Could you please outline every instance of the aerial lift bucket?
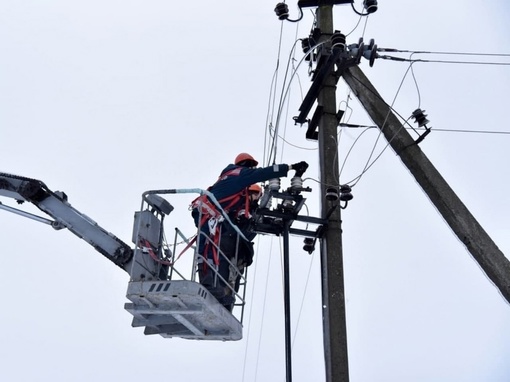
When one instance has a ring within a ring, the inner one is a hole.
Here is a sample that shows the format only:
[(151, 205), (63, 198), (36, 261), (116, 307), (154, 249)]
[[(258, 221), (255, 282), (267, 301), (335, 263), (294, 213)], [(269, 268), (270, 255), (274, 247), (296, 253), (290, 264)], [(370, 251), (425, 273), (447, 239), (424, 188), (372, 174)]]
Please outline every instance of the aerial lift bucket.
[[(175, 267), (176, 239), (174, 245), (173, 252), (163, 241), (163, 220), (174, 208), (156, 193), (198, 192), (195, 190), (160, 190), (144, 192), (141, 211), (135, 213), (135, 220), (133, 232), (133, 241), (136, 245), (132, 262), (127, 269), (131, 276), (126, 296), (131, 302), (125, 304), (125, 309), (134, 316), (132, 323), (132, 327), (145, 327), (144, 335), (158, 334), (166, 338), (180, 337), (185, 339), (208, 340), (240, 340), (242, 336), (242, 312), (240, 320), (227, 309), (201, 284), (194, 279), (197, 266), (196, 253), (191, 277), (188, 279)], [(240, 298), (241, 302), (237, 304), (244, 308), (244, 298)], [(185, 238), (176, 228), (176, 238), (178, 233)], [(195, 248), (188, 242), (189, 247)], [(141, 239), (145, 244), (141, 245)]]
[(198, 282), (185, 280), (165, 281), (131, 281), (128, 286), (127, 297), (132, 303), (125, 303), (125, 309), (134, 316), (132, 326), (137, 327), (145, 326), (144, 334), (159, 334), (165, 338), (178, 337), (187, 339), (210, 340), (240, 340), (242, 336), (242, 325), (233, 314), (222, 305)]

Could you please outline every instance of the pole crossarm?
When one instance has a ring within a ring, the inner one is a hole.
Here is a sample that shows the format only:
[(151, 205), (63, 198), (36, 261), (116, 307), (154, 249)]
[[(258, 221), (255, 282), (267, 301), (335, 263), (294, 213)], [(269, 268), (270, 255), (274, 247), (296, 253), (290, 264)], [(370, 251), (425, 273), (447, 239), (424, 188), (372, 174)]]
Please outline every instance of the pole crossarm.
[(400, 158), (446, 221), (455, 234), (464, 245), (486, 274), (499, 290), (505, 299), (510, 303), (510, 262), (467, 208), (412, 138), (392, 111), (390, 107), (381, 97), (359, 67), (350, 67), (343, 72), (343, 78), (356, 95), (374, 122), (378, 126), (393, 149)]

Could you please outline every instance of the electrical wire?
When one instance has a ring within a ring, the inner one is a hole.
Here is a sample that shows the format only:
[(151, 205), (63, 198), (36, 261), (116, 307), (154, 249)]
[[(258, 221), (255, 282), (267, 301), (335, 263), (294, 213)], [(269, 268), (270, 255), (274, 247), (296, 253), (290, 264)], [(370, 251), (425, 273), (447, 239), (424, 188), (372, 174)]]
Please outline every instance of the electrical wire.
[(353, 149), (359, 140), (370, 128), (369, 126), (368, 128), (364, 129), (361, 134), (360, 133), (349, 149), (345, 157), (339, 172), (339, 178), (341, 177), (343, 170), (348, 159)]
[[(282, 86), (282, 90), (275, 122), (271, 121), (265, 125), (269, 127), (266, 131), (266, 141), (267, 139), (267, 132), (271, 137), (271, 143), (266, 162), (266, 154), (264, 154), (264, 161), (267, 165), (271, 165), (271, 159), (275, 164), (277, 155), (278, 147), (277, 140), (281, 138), (283, 142), (291, 145), (297, 148), (306, 149), (306, 148), (291, 144), (285, 139), (285, 131), (283, 138), (279, 133), (282, 116), (285, 104), (287, 104), (287, 116), (288, 114), (289, 104), (286, 102), (295, 76), (297, 77), (302, 93), (301, 85), (298, 73), (298, 69), (306, 58), (310, 55), (320, 46), (326, 42), (324, 42), (317, 44), (309, 49), (301, 59), (296, 66), (294, 64), (296, 60), (292, 57), (295, 55), (296, 45), (300, 39), (296, 39), (291, 50), (287, 63), (287, 67), (285, 73), (285, 77)], [(292, 71), (289, 80), (289, 68), (292, 63)], [(313, 23), (316, 23), (316, 14), (314, 14), (314, 19)], [(265, 144), (264, 149), (266, 153), (267, 147)]]
[[(286, 87), (282, 88), (282, 97), (279, 105), (283, 105), (290, 92), (290, 87), (292, 83), (294, 78), (297, 74), (297, 72), (300, 66), (310, 54), (312, 54), (315, 49), (324, 44), (324, 42), (321, 42), (310, 48), (298, 63), (289, 80)], [(276, 121), (275, 132), (275, 140), (278, 135), (277, 130), (281, 119), (282, 109), (280, 106), (278, 113)]]
[[(371, 152), (366, 162), (365, 167), (360, 175), (356, 178), (357, 180), (351, 186), (355, 186), (366, 172), (375, 162), (379, 158), (389, 145), (389, 143), (385, 146), (381, 152), (371, 164), (370, 161), (371, 160), (384, 129), (388, 118), (390, 114), (394, 104), (401, 90), (403, 84), (412, 64), (411, 64), (405, 73), (402, 79), (395, 95), (386, 115), (377, 138), (374, 144)], [(350, 182), (346, 183), (350, 185)]]
[[(284, 95), (285, 84), (287, 83), (287, 78), (289, 74), (289, 69), (291, 65), (292, 60), (292, 56), (294, 53), (296, 45), (299, 40), (296, 40), (293, 45), (293, 46), (289, 55), (289, 59), (288, 59), (281, 91), (282, 93), (280, 96), (277, 115), (276, 119), (275, 130), (275, 135), (273, 141), (273, 146), (274, 150), (272, 151), (273, 159), (273, 165), (276, 161), (277, 149), (277, 143), (278, 129), (279, 129), (282, 112), (286, 99)], [(271, 160), (270, 156), (268, 160)]]
[[(248, 356), (248, 348), (250, 337), (250, 333), (252, 325), (252, 317), (253, 309), (250, 309), (250, 313), (248, 319), (248, 326), (246, 336), (246, 342), (244, 358), (243, 362), (242, 379), (243, 382), (245, 381), (245, 375)], [(255, 288), (255, 283), (257, 272), (257, 266), (258, 262), (255, 262), (254, 267), (251, 295), (253, 299)], [(257, 244), (256, 248), (257, 248), (255, 256), (258, 258), (259, 250), (260, 238), (258, 235), (257, 240)]]
[[(361, 174), (354, 178), (350, 181), (345, 184), (350, 184), (352, 188), (353, 187), (360, 181), (362, 177), (376, 162), (390, 145), (391, 142), (396, 135), (394, 135), (387, 143), (383, 149), (375, 158), (369, 165), (364, 168)], [(408, 120), (406, 120), (405, 123), (408, 123)]]
[[(464, 56), (475, 57), (510, 57), (510, 54), (504, 53), (488, 53), (466, 52), (429, 51), (406, 50), (391, 48), (383, 48), (381, 47), (376, 50), (379, 52), (406, 53), (411, 53), (411, 57), (417, 54), (440, 55)], [(407, 59), (399, 57), (386, 55), (379, 55), (377, 58), (389, 60), (409, 62), (439, 63), (456, 64), (490, 65), (503, 66), (508, 66), (510, 63), (506, 62), (469, 61), (461, 60), (439, 60), (417, 59)]]
[[(477, 130), (457, 129), (449, 129), (433, 128), (434, 133), (435, 132), (444, 132), (463, 133), (484, 134), (491, 134), (510, 135), (510, 131), (497, 131)], [(427, 129), (421, 128), (417, 128), (414, 130), (425, 130)], [(409, 129), (411, 128), (407, 128), (405, 129)]]
[(298, 18), (298, 19), (293, 20), (289, 19), (285, 19), (290, 22), (296, 23), (302, 20), (303, 16), (304, 16), (303, 12), (302, 7), (299, 7), (300, 15)]
[[(491, 134), (510, 135), (510, 131), (486, 131), (482, 130), (450, 129), (446, 129), (434, 128), (433, 131), (436, 132), (464, 133), (483, 134)], [(351, 146), (345, 158), (340, 171), (339, 175), (341, 176), (347, 159), (355, 145), (360, 138), (365, 133), (370, 129), (377, 128), (377, 126), (359, 126), (365, 128), (361, 134), (357, 137), (355, 141)], [(408, 127), (404, 129), (407, 129), (417, 131), (424, 131), (427, 129), (421, 128)], [(352, 184), (353, 181), (360, 178), (363, 173), (362, 174), (348, 182), (344, 183), (353, 186), (356, 184)], [(367, 169), (373, 165), (375, 161), (373, 161)], [(376, 159), (376, 160), (382, 155), (382, 151)]]
[[(421, 108), (421, 95), (417, 80), (416, 79), (416, 78), (413, 67), (414, 62), (412, 62), (409, 67), (415, 84), (417, 92), (418, 98), (418, 108)], [(412, 57), (414, 53), (409, 56)]]
[(361, 17), (368, 16), (369, 14), (370, 13), (365, 13), (365, 14), (361, 12), (360, 12), (354, 7), (354, 3), (352, 1), (351, 6), (353, 11)]
[[(288, 145), (289, 145), (298, 149), (312, 151), (318, 150), (318, 148), (317, 147), (313, 147), (309, 148), (297, 145), (292, 143), (279, 134), (278, 137), (280, 139)], [(274, 128), (272, 131), (274, 136)]]
[(346, 36), (347, 37), (351, 35), (359, 26), (360, 23), (362, 19), (362, 16), (360, 16), (356, 24), (352, 30), (344, 36)]
[[(297, 38), (299, 27), (297, 24), (296, 31), (294, 41), (295, 41), (290, 52), (285, 72), (285, 76), (282, 85), (282, 93), (279, 100), (278, 105), (278, 110), (275, 123), (273, 124), (271, 121), (271, 127), (274, 126), (275, 133), (272, 138), (271, 148), (268, 155), (267, 165), (271, 164), (271, 156), (273, 159), (273, 165), (276, 161), (278, 147), (277, 140), (280, 135), (278, 131), (280, 127), (280, 121), (283, 109), (286, 102), (286, 95), (284, 95), (284, 91), (288, 76), (289, 76), (289, 69), (292, 63), (293, 70), (293, 74), (291, 80), (289, 80), (289, 86), (292, 81), (292, 79), (297, 71), (297, 68), (294, 68), (295, 56), (297, 42), (302, 40)], [(298, 80), (300, 87), (302, 93), (301, 83), (298, 75)], [(287, 102), (287, 115), (290, 106)], [(316, 21), (316, 17), (314, 13), (314, 19), (313, 23), (317, 22)], [(283, 159), (283, 152), (281, 156)], [(285, 137), (285, 131), (284, 134)]]
[[(268, 109), (266, 117), (266, 127), (273, 123), (271, 122), (274, 115), (277, 85), (278, 81), (278, 76), (280, 64), (281, 51), (282, 47), (283, 33), (283, 23), (281, 23), (279, 40), (278, 47), (276, 66), (271, 83), (270, 92), (268, 103)], [(268, 153), (267, 144), (268, 141), (267, 136), (268, 131), (266, 128), (265, 133), (264, 148), (263, 163), (269, 164), (270, 160), (269, 158), (272, 146)], [(266, 161), (266, 152), (268, 155), (267, 162)], [(271, 144), (273, 145), (275, 144), (274, 139)]]
[(363, 38), (364, 38), (368, 22), (369, 18), (367, 17), (365, 20), (365, 24), (363, 28), (362, 37)]
[[(352, 116), (353, 109), (349, 106), (349, 102), (351, 99), (350, 94), (351, 90), (347, 95), (347, 101), (342, 100), (339, 104), (338, 106), (338, 110), (341, 110), (341, 106), (345, 101), (345, 109), (339, 122), (339, 126), (341, 125), (341, 121), (345, 120), (346, 114), (345, 116), (345, 111), (350, 110), (352, 112), (347, 120), (348, 121), (349, 121), (351, 116)], [(341, 143), (343, 133), (344, 129), (339, 129), (337, 135), (337, 145), (339, 146)], [(340, 178), (340, 172), (339, 174), (339, 180)], [(339, 155), (338, 152), (337, 150), (337, 155)]]
[(308, 291), (308, 286), (310, 278), (312, 267), (315, 256), (315, 252), (314, 251), (311, 257), (311, 258), (306, 280), (302, 296), (300, 307), (296, 321), (294, 333), (292, 340), (291, 349), (293, 349), (298, 331), (301, 317), (304, 305), (307, 289)]
[(396, 52), (401, 53), (424, 54), (448, 55), (452, 55), (478, 56), (501, 57), (510, 57), (510, 54), (504, 53), (487, 53), (465, 52), (457, 52), (435, 51), (428, 51), (406, 50), (402, 50), (391, 48), (379, 48), (376, 50), (383, 52)]
[(273, 237), (271, 237), (271, 242), (267, 267), (266, 276), (266, 280), (264, 292), (263, 306), (262, 313), (262, 317), (260, 327), (256, 358), (255, 367), (255, 380), (257, 380), (258, 368), (259, 361), (260, 357), (261, 341), (265, 315), (267, 298), (268, 286), (270, 270), (272, 255), (273, 241)]
[[(466, 133), (489, 134), (493, 134), (510, 135), (510, 131), (493, 131), (471, 130), (467, 130), (445, 129), (440, 129), (434, 128), (433, 131), (443, 132)], [(382, 151), (379, 154), (362, 172), (361, 174), (356, 177), (345, 183), (351, 185), (352, 188), (358, 183), (361, 178), (375, 163), (382, 155), (383, 153), (390, 144), (391, 140), (389, 140)], [(418, 130), (425, 130), (427, 129), (419, 128), (417, 129), (413, 127), (406, 128), (407, 129), (411, 129), (415, 131)], [(376, 126), (366, 128), (362, 134), (371, 128), (376, 128)], [(409, 119), (403, 123), (408, 124)], [(354, 145), (351, 146), (351, 150)], [(342, 172), (343, 166), (340, 172)]]
[[(486, 63), (458, 61), (434, 60), (426, 60), (412, 59), (413, 54), (426, 53), (430, 52), (410, 51), (405, 51), (411, 53), (411, 59), (403, 59), (399, 58), (400, 61), (405, 61), (410, 62), (409, 67), (404, 75), (393, 101), (389, 108), (387, 117), (392, 109), (401, 119), (402, 117), (394, 110), (393, 106), (400, 91), (404, 81), (410, 70), (417, 90), (418, 98), (418, 109), (421, 105), (421, 95), (420, 91), (413, 68), (413, 64), (417, 62), (430, 62), (453, 63), (461, 63), (501, 65), (510, 65), (510, 63), (506, 64), (500, 63)], [(389, 145), (390, 140), (388, 143), (375, 159), (370, 163), (373, 154), (379, 138), (384, 128), (386, 122), (386, 118), (381, 128), (381, 132), (378, 137), (365, 167), (360, 175), (347, 183), (348, 184), (354, 182), (351, 186), (356, 185), (359, 181), (364, 173), (370, 168), (372, 167), (376, 160), (378, 160)], [(358, 140), (356, 140), (345, 158), (340, 171), (340, 175), (342, 172), (348, 157), (352, 149)], [(507, 54), (478, 54), (472, 53), (470, 55), (508, 56)], [(416, 129), (408, 123), (409, 119), (404, 122), (403, 126), (406, 124), (410, 126), (409, 128), (416, 132)], [(451, 52), (431, 52), (429, 53), (444, 54), (454, 54)], [(362, 134), (368, 130), (367, 128)], [(456, 53), (459, 54), (466, 54), (464, 53)], [(377, 95), (379, 99), (381, 97)], [(435, 129), (433, 129), (439, 131), (441, 130)], [(456, 130), (460, 132), (462, 130)]]
[[(291, 67), (292, 65), (292, 70), (295, 71), (295, 67), (294, 67), (296, 47), (297, 41), (301, 41), (297, 38), (299, 31), (299, 24), (297, 24), (296, 26), (295, 37), (294, 35), (295, 42), (291, 51), (292, 53), (292, 57), (289, 57), (289, 63)], [(286, 116), (285, 121), (289, 120), (288, 116), (289, 116), (290, 103), (286, 102), (287, 107), (286, 108)], [(298, 74), (297, 79), (300, 90), (301, 95), (301, 99), (304, 99), (303, 95), (301, 83), (300, 79)], [(285, 145), (283, 143), (280, 158), (280, 162), (283, 162), (283, 158)], [(284, 129), (283, 136), (285, 137), (286, 135), (288, 123), (286, 122), (284, 125)]]
[(323, 182), (319, 180), (314, 178), (308, 177), (309, 178), (304, 178), (303, 181), (304, 182), (309, 180), (314, 182), (320, 185), (327, 187), (338, 187), (338, 185), (328, 184)]
[[(377, 146), (378, 141), (382, 134), (387, 121), (387, 119), (392, 111), (400, 117), (404, 122), (402, 125), (402, 127), (407, 124), (412, 130), (416, 132), (413, 126), (411, 126), (408, 122), (411, 117), (405, 120), (393, 107), (400, 92), (406, 77), (411, 70), (412, 72), (412, 66), (414, 62), (411, 62), (402, 79), (395, 95), (391, 104), (392, 105), (387, 104), (378, 94), (374, 93), (373, 94), (382, 101), (388, 106), (388, 111), (379, 132), (378, 136), (363, 170), (358, 176), (346, 183), (353, 187), (360, 181), (362, 177), (375, 163), (379, 159), (390, 144), (392, 139), (388, 140), (388, 142), (380, 153), (376, 157), (370, 164), (370, 162)], [(415, 77), (413, 77), (416, 85), (419, 97), (419, 104), (421, 101), (418, 84)], [(342, 171), (345, 164), (347, 157), (346, 157), (342, 166)], [(360, 80), (353, 76), (357, 81), (363, 84)], [(348, 156), (352, 149), (352, 146), (348, 153)], [(353, 145), (356, 144), (357, 140), (356, 140)]]
[(347, 101), (343, 100), (339, 102), (338, 109), (340, 110), (342, 104), (345, 103), (345, 106), (344, 115), (343, 115), (341, 120), (345, 120), (345, 113), (348, 109), (350, 112), (350, 114), (348, 118), (347, 117), (347, 122), (349, 121), (352, 116), (353, 112), (353, 110), (349, 105), (350, 101), (352, 98), (351, 96), (352, 90), (349, 90), (349, 92), (347, 95)]
[(494, 62), (472, 61), (448, 60), (432, 60), (416, 59), (412, 60), (404, 58), (392, 56), (384, 55), (383, 56), (379, 56), (376, 58), (391, 60), (395, 61), (410, 62), (414, 63), (418, 62), (425, 63), (433, 63), (456, 64), (463, 64), (482, 65), (505, 66), (510, 66), (510, 61), (509, 63), (499, 62)]
[[(418, 83), (413, 68), (413, 64), (417, 62), (440, 63), (470, 64), (487, 65), (510, 65), (510, 63), (482, 62), (478, 61), (443, 60), (433, 60), (413, 59), (412, 56), (416, 54), (453, 54), (457, 55), (510, 57), (510, 54), (494, 54), (472, 53), (440, 52), (434, 52), (401, 50), (381, 48), (377, 51), (387, 51), (407, 53), (411, 53), (410, 59), (390, 56), (379, 56), (379, 58), (410, 62), (410, 64), (402, 80), (391, 105), (387, 104), (389, 108), (388, 113), (384, 121), (380, 132), (365, 166), (360, 175), (347, 183), (348, 184), (355, 182), (351, 186), (356, 185), (364, 174), (368, 171), (379, 158), (389, 145), (390, 140), (388, 143), (372, 162), (370, 162), (374, 153), (379, 138), (382, 133), (390, 112), (393, 111), (403, 119), (394, 109), (393, 106), (400, 91), (404, 81), (410, 70), (417, 90), (418, 100), (418, 108), (421, 108), (421, 95)], [(341, 175), (347, 159), (358, 139), (356, 140), (345, 158), (340, 171)], [(403, 127), (406, 123), (413, 131), (417, 132), (415, 128), (408, 123), (409, 118), (403, 123)], [(367, 128), (362, 134), (366, 132)], [(433, 129), (438, 131), (438, 129)]]

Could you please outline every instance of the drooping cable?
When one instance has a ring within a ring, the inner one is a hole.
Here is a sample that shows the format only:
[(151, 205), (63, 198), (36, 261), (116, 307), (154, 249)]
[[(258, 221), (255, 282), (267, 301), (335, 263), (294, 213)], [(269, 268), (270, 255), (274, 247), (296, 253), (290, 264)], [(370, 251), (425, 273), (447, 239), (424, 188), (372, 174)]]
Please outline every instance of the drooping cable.
[[(285, 76), (286, 79), (288, 72), (289, 65), (290, 66), (292, 66), (292, 69), (295, 70), (294, 63), (295, 59), (296, 45), (299, 40), (297, 37), (299, 32), (299, 24), (296, 24), (295, 38), (294, 39), (295, 42), (291, 51), (291, 55), (292, 54), (289, 58), (287, 69)], [(287, 126), (290, 104), (289, 102), (286, 102), (287, 107), (286, 108), (286, 115), (284, 127), (283, 137), (285, 137), (286, 136)], [(283, 157), (285, 144), (282, 144), (282, 148), (280, 156), (280, 162), (283, 162)], [(301, 92), (301, 98), (303, 98), (302, 91), (301, 82), (298, 75), (297, 79)], [(285, 140), (282, 141), (285, 142)]]
[(360, 23), (362, 19), (362, 16), (360, 16), (356, 24), (352, 30), (345, 35), (347, 37), (351, 35), (359, 26)]
[(303, 310), (306, 294), (307, 291), (314, 259), (315, 257), (315, 252), (313, 252), (311, 256), (310, 264), (308, 270), (307, 276), (303, 292), (300, 306), (298, 314), (296, 321), (294, 333), (292, 341), (292, 347), (294, 346), (299, 327), (300, 323), (300, 321)]
[[(248, 353), (249, 344), (251, 336), (250, 335), (252, 324), (252, 317), (253, 309), (250, 309), (250, 313), (248, 319), (248, 326), (246, 336), (246, 342), (244, 358), (243, 362), (242, 379), (243, 382), (245, 381), (246, 365), (247, 365)], [(254, 296), (255, 288), (255, 283), (257, 272), (257, 267), (258, 263), (256, 260), (254, 266), (253, 279), (251, 291), (252, 301)], [(255, 254), (256, 258), (258, 258), (260, 239), (260, 237), (257, 237), (257, 249)]]
[(361, 17), (365, 17), (370, 15), (370, 13), (364, 13), (360, 12), (355, 8), (354, 3), (353, 1), (351, 4), (352, 9), (355, 13)]
[[(339, 176), (340, 178), (342, 174), (346, 163), (352, 151), (356, 145), (357, 143), (361, 138), (370, 128), (371, 127), (368, 127), (361, 132), (350, 147), (345, 157), (339, 172)], [(348, 181), (347, 184), (350, 184)]]
[[(383, 149), (374, 159), (371, 163), (366, 165), (361, 174), (360, 174), (345, 184), (350, 184), (352, 188), (353, 187), (360, 181), (362, 177), (377, 161), (382, 155), (385, 151), (390, 145), (390, 144), (392, 140), (391, 138), (386, 144)], [(408, 124), (409, 117), (404, 123)]]
[(272, 258), (273, 238), (271, 236), (271, 242), (267, 267), (266, 276), (266, 281), (264, 291), (264, 295), (262, 312), (262, 316), (260, 326), (259, 336), (257, 350), (255, 366), (255, 376), (254, 380), (257, 380), (258, 368), (258, 364), (259, 364), (262, 334), (264, 323), (266, 308), (267, 297), (269, 277), (270, 271), (270, 267)]
[(371, 152), (368, 158), (364, 168), (361, 174), (356, 178), (357, 180), (351, 185), (353, 186), (357, 184), (361, 178), (364, 173), (369, 169), (382, 154), (386, 149), (389, 145), (389, 141), (387, 144), (373, 162), (371, 164), (370, 161), (374, 153), (380, 138), (381, 137), (388, 118), (399, 94), (403, 84), (412, 64), (411, 64), (405, 73), (402, 79), (395, 95), (391, 104), (389, 107), (388, 111), (381, 127), (378, 135)]
[[(316, 147), (305, 147), (294, 144), (289, 141), (282, 136), (278, 134), (278, 138), (282, 140), (284, 143), (288, 145), (296, 148), (301, 150), (305, 150), (314, 151), (319, 149)], [(274, 132), (273, 133), (274, 135)]]
[[(313, 51), (323, 44), (325, 42), (321, 42), (310, 48), (297, 64), (291, 75), (286, 87), (284, 86), (282, 89), (282, 96), (280, 101), (280, 105), (284, 105), (289, 94), (291, 86), (295, 76), (297, 75), (298, 70), (301, 65), (309, 55), (313, 53)], [(275, 138), (279, 137), (278, 136), (278, 128), (281, 120), (282, 112), (283, 107), (280, 107), (277, 115), (275, 127), (274, 126), (275, 132)], [(273, 153), (274, 158), (276, 158), (276, 153)], [(295, 50), (295, 44), (293, 48)]]
[(273, 158), (273, 165), (276, 161), (277, 149), (277, 139), (279, 135), (280, 122), (281, 122), (284, 106), (286, 103), (288, 106), (287, 98), (288, 92), (290, 88), (291, 83), (295, 74), (297, 73), (297, 69), (291, 72), (293, 73), (287, 87), (287, 92), (285, 92), (287, 81), (289, 74), (291, 63), (293, 64), (292, 57), (295, 53), (296, 45), (299, 40), (296, 40), (293, 45), (287, 62), (287, 66), (285, 72), (284, 80), (283, 80), (276, 120), (274, 128), (275, 132), (274, 139), (274, 151), (272, 152)]
[(364, 38), (368, 22), (369, 18), (367, 18), (369, 17), (365, 18), (365, 21), (362, 34), (362, 38)]
[[(273, 110), (271, 114), (271, 122), (266, 121), (266, 126), (268, 130), (266, 130), (266, 142), (267, 140), (267, 132), (271, 133), (271, 130), (274, 129), (274, 135), (271, 136), (271, 142), (269, 150), (266, 149), (266, 144), (264, 150), (264, 157), (263, 162), (267, 165), (276, 163), (276, 160), (278, 148), (279, 123), (285, 99), (281, 96), (278, 102), (278, 110), (276, 120), (273, 124), (274, 112), (274, 106), (276, 103), (276, 94), (277, 84), (275, 81), (274, 87)], [(298, 40), (297, 37), (289, 55), (285, 72), (285, 76), (282, 85), (282, 93), (283, 93), (289, 72), (290, 65), (293, 61), (293, 56), (295, 53), (296, 44)], [(281, 44), (283, 37), (283, 22), (280, 32), (280, 42), (278, 56), (278, 62), (280, 61), (281, 49)], [(298, 33), (298, 24), (296, 27), (296, 37)], [(278, 66), (276, 70), (279, 70), (279, 64)], [(267, 161), (266, 158), (266, 152), (267, 150)]]
[[(405, 73), (402, 79), (395, 95), (391, 104), (392, 105), (387, 104), (379, 95), (375, 95), (379, 98), (388, 106), (388, 111), (379, 132), (378, 136), (367, 161), (364, 168), (358, 176), (346, 183), (351, 185), (351, 187), (355, 186), (361, 179), (364, 174), (368, 171), (382, 155), (389, 146), (391, 142), (391, 138), (387, 143), (380, 153), (376, 157), (371, 163), (370, 161), (373, 156), (379, 140), (382, 134), (387, 121), (387, 119), (392, 111), (405, 121), (402, 125), (403, 127), (406, 123), (411, 128), (414, 130), (416, 129), (408, 123), (410, 117), (405, 120), (400, 115), (393, 107), (399, 94), (403, 84), (408, 74), (412, 67), (413, 63), (411, 63)], [(354, 77), (353, 77), (361, 83), (363, 83)], [(347, 158), (346, 156), (344, 163), (344, 165)]]
[[(264, 148), (263, 163), (270, 164), (270, 157), (273, 147), (275, 143), (273, 138), (271, 147), (268, 152), (268, 150), (266, 145), (268, 141), (267, 133), (271, 131), (268, 130), (272, 123), (275, 107), (279, 68), (283, 35), (283, 23), (281, 23), (279, 40), (276, 67), (273, 76), (271, 84), (267, 115), (266, 118), (266, 126), (264, 142)], [(267, 154), (267, 163), (266, 160), (266, 152)]]
[[(287, 102), (291, 86), (294, 80), (294, 77), (297, 76), (299, 82), (298, 70), (305, 59), (309, 56), (320, 46), (325, 42), (321, 43), (309, 48), (296, 66), (294, 66), (295, 60), (292, 55), (295, 55), (296, 43), (301, 40), (296, 39), (289, 55), (289, 59), (287, 62), (287, 67), (285, 73), (285, 78), (282, 85), (282, 92), (277, 113), (276, 120), (269, 125), (269, 133), (272, 133), (271, 148), (267, 157), (267, 165), (271, 164), (271, 159), (273, 163), (275, 163), (278, 149), (277, 139), (282, 138), (279, 132), (282, 115), (284, 111), (284, 107), (287, 103), (287, 116), (289, 106)], [(289, 67), (292, 62), (292, 74), (289, 80), (287, 80), (289, 73)], [(314, 15), (314, 23), (316, 23), (316, 15)], [(284, 137), (282, 142), (287, 142)]]
[[(416, 87), (418, 98), (418, 108), (421, 108), (421, 95), (417, 80), (416, 79), (416, 78), (413, 67), (413, 63), (411, 63), (410, 66), (411, 73)], [(409, 56), (412, 57), (414, 53)]]

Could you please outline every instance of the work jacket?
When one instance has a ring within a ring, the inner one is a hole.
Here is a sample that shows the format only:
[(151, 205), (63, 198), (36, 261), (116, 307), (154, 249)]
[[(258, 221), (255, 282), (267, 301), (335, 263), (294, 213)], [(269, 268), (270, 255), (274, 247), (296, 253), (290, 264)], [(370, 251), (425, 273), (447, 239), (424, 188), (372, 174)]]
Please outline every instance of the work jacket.
[(266, 181), (270, 179), (286, 176), (289, 170), (289, 166), (286, 164), (278, 164), (262, 168), (250, 168), (229, 164), (222, 172), (217, 182), (208, 189), (215, 197), (219, 201), (229, 196), (233, 195), (242, 191), (246, 188), (255, 183)]

